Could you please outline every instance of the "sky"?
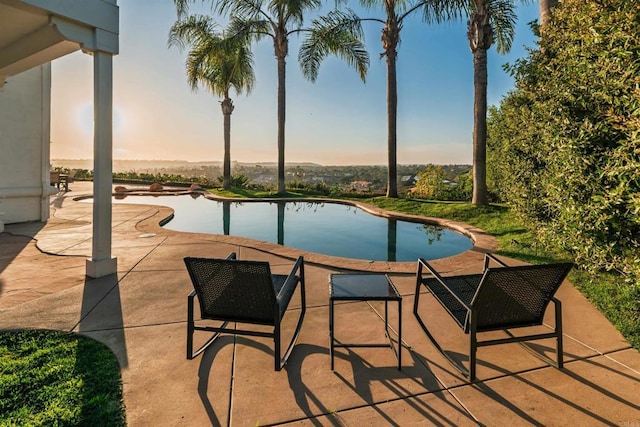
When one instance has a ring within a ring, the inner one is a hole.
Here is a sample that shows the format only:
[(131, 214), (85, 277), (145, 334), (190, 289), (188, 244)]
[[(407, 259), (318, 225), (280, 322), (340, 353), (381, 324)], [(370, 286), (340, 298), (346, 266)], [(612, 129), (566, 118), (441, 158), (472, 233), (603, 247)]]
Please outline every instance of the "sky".
[[(195, 93), (187, 84), (184, 63), (187, 53), (167, 45), (168, 32), (176, 19), (175, 8), (171, 0), (120, 0), (120, 52), (114, 59), (114, 114), (113, 157), (117, 160), (160, 160), (221, 161), (223, 157), (223, 119), (218, 98), (201, 88)], [(385, 165), (387, 160), (386, 85), (386, 61), (381, 57), (381, 24), (366, 21), (363, 26), (371, 63), (364, 84), (356, 71), (337, 58), (329, 57), (322, 63), (317, 81), (312, 83), (303, 77), (296, 59), (300, 41), (295, 35), (290, 41), (286, 80), (286, 162), (311, 162), (326, 165)], [(397, 156), (399, 164), (472, 164), (473, 92), (473, 62), (466, 36), (466, 21), (426, 25), (417, 15), (404, 24), (397, 60), (398, 102)], [(93, 62), (91, 56), (78, 52), (52, 62), (52, 94), (51, 159), (90, 159), (93, 155)], [(253, 45), (256, 85), (249, 95), (231, 93), (235, 108), (231, 118), (231, 160), (241, 162), (277, 162), (277, 70), (271, 39), (267, 38)], [(502, 66), (526, 55), (526, 47), (535, 47), (535, 39), (527, 23), (539, 18), (537, 1), (517, 7), (518, 20), (511, 52), (501, 56), (492, 47), (488, 59), (488, 105), (496, 105), (513, 87), (513, 80)], [(384, 18), (383, 11), (359, 9), (352, 1), (349, 5), (363, 18)], [(190, 9), (193, 13), (210, 13), (209, 7), (195, 6)], [(226, 20), (217, 17), (222, 25)]]

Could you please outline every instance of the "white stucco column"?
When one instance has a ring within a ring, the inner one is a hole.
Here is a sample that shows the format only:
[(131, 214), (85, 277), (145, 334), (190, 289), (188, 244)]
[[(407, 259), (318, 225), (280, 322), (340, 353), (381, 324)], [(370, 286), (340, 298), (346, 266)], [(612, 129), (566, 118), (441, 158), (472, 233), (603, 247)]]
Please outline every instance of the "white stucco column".
[(100, 277), (117, 273), (117, 259), (111, 256), (112, 226), (112, 125), (113, 99), (113, 61), (112, 54), (99, 51), (93, 52), (94, 62), (94, 137), (93, 228), (92, 257), (86, 262), (86, 275), (90, 277)]

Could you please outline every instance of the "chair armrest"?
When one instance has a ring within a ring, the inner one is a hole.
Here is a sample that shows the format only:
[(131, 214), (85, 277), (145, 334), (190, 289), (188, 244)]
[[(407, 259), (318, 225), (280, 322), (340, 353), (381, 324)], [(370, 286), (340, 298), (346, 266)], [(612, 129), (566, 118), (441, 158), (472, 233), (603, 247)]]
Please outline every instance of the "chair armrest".
[[(471, 310), (471, 307), (461, 300), (451, 289), (445, 282), (445, 278), (440, 275), (425, 259), (419, 258), (418, 261), (418, 275), (421, 276), (421, 270), (422, 270), (421, 266), (424, 265), (429, 271), (443, 287), (446, 291), (452, 295), (460, 304), (468, 310)], [(419, 281), (422, 277), (418, 277)]]
[[(296, 278), (296, 274), (303, 266), (303, 258), (301, 255), (297, 260), (293, 268), (287, 277), (284, 283), (277, 296), (277, 299), (280, 300), (281, 296), (286, 294), (288, 290), (291, 286), (296, 286), (298, 282), (298, 278)], [(286, 303), (288, 304), (288, 300)]]
[(509, 267), (507, 264), (500, 260), (495, 256), (491, 254), (487, 253), (485, 255), (485, 270), (488, 268), (490, 260), (491, 261), (493, 261), (497, 263), (503, 267)]

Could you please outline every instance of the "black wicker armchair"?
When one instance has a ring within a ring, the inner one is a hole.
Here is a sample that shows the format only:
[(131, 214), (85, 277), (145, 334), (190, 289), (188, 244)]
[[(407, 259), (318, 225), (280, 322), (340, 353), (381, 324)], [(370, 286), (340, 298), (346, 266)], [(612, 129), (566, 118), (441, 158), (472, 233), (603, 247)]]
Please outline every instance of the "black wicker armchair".
[[(535, 354), (559, 369), (563, 368), (563, 355), (561, 302), (553, 297), (574, 264), (566, 263), (510, 267), (488, 253), (485, 257), (484, 270), (483, 274), (443, 277), (438, 273), (423, 259), (418, 259), (417, 279), (414, 303), (414, 314), (423, 330), (435, 346), (458, 370), (472, 381), (476, 379), (476, 353), (478, 347), (551, 338), (557, 339), (556, 362), (537, 353)], [(462, 367), (446, 354), (429, 331), (418, 312), (421, 286), (425, 287), (441, 304), (466, 334), (470, 334), (469, 370)], [(555, 331), (516, 337), (509, 333), (508, 329), (541, 325), (545, 311), (551, 300), (555, 305)], [(509, 334), (508, 338), (478, 341), (477, 333), (502, 330)], [(434, 277), (423, 277), (423, 268), (425, 267)], [(491, 259), (499, 264), (500, 268), (489, 268)]]
[[(225, 259), (217, 259), (188, 257), (183, 258), (195, 289), (188, 296), (187, 351), (187, 358), (191, 359), (203, 352), (222, 333), (253, 336), (270, 337), (274, 339), (275, 370), (279, 371), (285, 365), (299, 335), (306, 310), (305, 295), (304, 265), (303, 258), (299, 257), (289, 275), (271, 275), (269, 262), (249, 261), (236, 259), (236, 254), (232, 253)], [(281, 351), (281, 321), (299, 283), (300, 287), (301, 307), (296, 328), (290, 343), (282, 356)], [(202, 319), (223, 321), (222, 325), (218, 327), (196, 325), (194, 318), (194, 299), (197, 295)], [(237, 322), (249, 324), (273, 326), (273, 331), (269, 332), (230, 328), (225, 328), (229, 322)], [(206, 331), (215, 333), (197, 350), (193, 351), (193, 341), (194, 331)]]

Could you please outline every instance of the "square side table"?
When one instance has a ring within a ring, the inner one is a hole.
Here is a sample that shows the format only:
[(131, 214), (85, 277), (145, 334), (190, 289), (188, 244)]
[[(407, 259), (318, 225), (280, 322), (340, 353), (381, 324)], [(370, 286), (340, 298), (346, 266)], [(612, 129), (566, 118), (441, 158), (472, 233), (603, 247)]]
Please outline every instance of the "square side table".
[[(330, 301), (329, 310), (330, 348), (331, 370), (334, 370), (334, 349), (352, 347), (390, 347), (398, 361), (398, 369), (401, 370), (402, 329), (402, 310), (401, 306), (402, 298), (392, 281), (386, 274), (356, 273), (352, 274), (329, 274), (329, 285)], [(385, 335), (389, 342), (382, 344), (350, 343), (338, 343), (335, 338), (334, 331), (334, 301), (384, 301), (385, 305), (384, 321), (385, 327)], [(396, 301), (398, 305), (398, 343), (396, 349), (389, 333), (388, 316), (388, 305), (389, 301)]]

